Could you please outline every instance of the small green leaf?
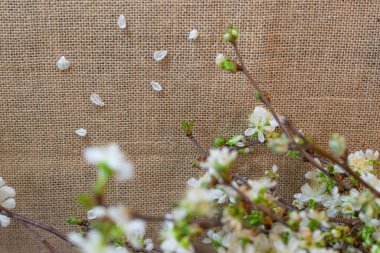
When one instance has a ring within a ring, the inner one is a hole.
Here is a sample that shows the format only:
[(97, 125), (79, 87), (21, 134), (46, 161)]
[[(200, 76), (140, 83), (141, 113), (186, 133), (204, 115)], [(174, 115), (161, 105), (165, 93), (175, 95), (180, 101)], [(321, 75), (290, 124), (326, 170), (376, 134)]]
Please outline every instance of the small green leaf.
[(287, 156), (293, 158), (297, 160), (302, 160), (302, 158), (299, 151), (297, 150), (290, 150), (292, 151), (288, 151)]
[(82, 194), (78, 196), (77, 199), (78, 204), (80, 204), (84, 209), (88, 210), (96, 206), (96, 202), (93, 198), (86, 194)]
[(212, 146), (215, 148), (219, 148), (223, 146), (227, 141), (224, 136), (220, 136), (216, 137), (213, 141)]
[(193, 128), (194, 126), (195, 120), (191, 120), (187, 121), (188, 120), (183, 120), (181, 126), (182, 124), (182, 129), (187, 137), (188, 137), (192, 136), (193, 132)]
[(247, 220), (248, 224), (254, 226), (258, 226), (262, 224), (263, 219), (263, 215), (261, 211), (253, 210), (252, 210), (251, 214), (247, 216)]
[(255, 92), (254, 94), (253, 92), (253, 96), (256, 100), (260, 100), (261, 98), (261, 96), (259, 92)]
[(66, 219), (66, 223), (70, 225), (77, 225), (79, 221), (79, 219), (75, 216), (70, 216)]

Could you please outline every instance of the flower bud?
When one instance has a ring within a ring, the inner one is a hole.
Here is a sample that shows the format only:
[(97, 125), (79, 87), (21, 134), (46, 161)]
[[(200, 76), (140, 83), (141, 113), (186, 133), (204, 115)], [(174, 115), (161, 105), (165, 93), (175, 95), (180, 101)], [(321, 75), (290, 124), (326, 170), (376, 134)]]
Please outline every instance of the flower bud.
[(224, 61), (226, 58), (223, 54), (218, 54), (215, 59), (215, 61), (216, 65), (220, 66)]
[(285, 134), (282, 134), (281, 136), (271, 140), (268, 143), (268, 147), (273, 151), (276, 153), (284, 153), (288, 152), (288, 150), (289, 140)]
[(238, 37), (239, 33), (239, 30), (231, 25), (230, 24), (227, 28), (227, 30), (223, 35), (223, 39), (222, 37), (223, 42), (229, 42), (234, 43)]
[(331, 150), (339, 156), (342, 156), (346, 150), (346, 142), (344, 137), (338, 134), (333, 134), (332, 137), (329, 142), (329, 146)]

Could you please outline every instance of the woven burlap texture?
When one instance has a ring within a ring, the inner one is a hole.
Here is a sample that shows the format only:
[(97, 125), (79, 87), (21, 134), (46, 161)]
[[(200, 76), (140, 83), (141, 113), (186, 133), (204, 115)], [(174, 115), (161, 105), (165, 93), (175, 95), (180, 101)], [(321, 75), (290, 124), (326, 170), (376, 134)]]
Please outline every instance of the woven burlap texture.
[[(235, 58), (231, 48), (220, 41), (220, 36), (229, 21), (241, 29), (240, 46), (248, 68), (269, 94), (278, 112), (292, 119), (296, 126), (325, 144), (333, 131), (347, 136), (352, 150), (362, 148), (379, 148), (379, 103), (380, 1), (237, 0), (225, 1), (176, 1), (108, 0), (52, 1), (2, 0), (0, 4), (0, 56), (1, 159), (0, 174), (17, 192), (17, 212), (23, 215), (55, 227), (65, 233), (74, 228), (64, 224), (66, 217), (75, 213), (81, 217), (85, 215), (75, 202), (75, 195), (89, 191), (96, 174), (94, 169), (83, 162), (82, 151), (85, 146), (118, 142), (136, 166), (135, 180), (127, 183), (113, 183), (109, 193), (109, 203), (123, 203), (144, 213), (163, 216), (182, 195), (188, 178), (201, 174), (189, 165), (197, 155), (197, 151), (181, 132), (180, 123), (183, 119), (196, 118), (195, 135), (206, 148), (214, 137), (222, 134), (228, 136), (245, 130), (248, 114), (258, 103), (252, 97), (253, 89), (241, 74), (231, 75), (218, 70), (214, 62), (216, 54), (222, 52)], [(309, 168), (306, 164), (272, 154), (264, 147), (258, 147), (251, 158), (243, 159), (236, 171), (247, 177), (259, 175), (276, 163), (280, 169), (279, 193), (289, 199), (303, 182), (303, 175)], [(37, 253), (46, 251), (22, 226), (13, 222), (9, 228), (0, 230), (0, 253)], [(61, 72), (57, 70), (55, 63), (63, 54), (71, 61), (71, 69)], [(89, 97), (94, 91), (101, 96), (106, 105), (100, 109), (91, 104)], [(158, 64), (152, 57), (154, 50), (168, 49), (168, 58)], [(127, 28), (124, 32), (117, 27), (117, 19), (120, 14), (126, 15)], [(163, 85), (163, 92), (155, 93), (148, 86), (153, 79)], [(195, 42), (187, 41), (187, 34), (194, 28), (198, 29), (200, 36)], [(52, 237), (47, 236), (63, 252), (72, 252), (67, 246)], [(85, 139), (75, 135), (75, 130), (82, 127), (89, 131)]]

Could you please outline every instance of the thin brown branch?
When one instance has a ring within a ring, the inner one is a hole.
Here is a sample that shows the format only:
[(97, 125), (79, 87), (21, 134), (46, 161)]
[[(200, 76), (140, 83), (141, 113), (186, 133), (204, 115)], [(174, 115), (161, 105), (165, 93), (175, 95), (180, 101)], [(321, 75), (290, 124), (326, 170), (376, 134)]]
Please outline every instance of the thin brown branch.
[[(240, 68), (243, 73), (247, 78), (253, 87), (258, 91), (260, 99), (267, 107), (281, 128), (285, 133), (291, 140), (291, 143), (295, 143), (294, 137), (290, 133), (296, 131), (296, 135), (300, 135), (290, 123), (282, 120), (281, 121), (269, 100), (263, 91), (258, 84), (249, 73), (245, 65), (237, 45), (234, 41), (232, 44), (240, 64)], [(331, 178), (336, 182), (338, 186), (347, 188), (340, 179), (336, 177), (332, 177), (324, 168), (314, 161), (314, 158), (309, 155), (300, 147), (296, 148), (300, 151), (301, 155), (306, 159), (318, 169), (327, 176)], [(286, 124), (290, 125), (291, 132), (286, 126)], [(380, 198), (380, 193), (379, 196)]]
[(337, 177), (332, 175), (316, 161), (315, 161), (313, 157), (304, 150), (300, 148), (298, 149), (301, 155), (306, 159), (315, 167), (328, 177), (332, 179), (336, 183), (338, 187), (342, 189), (346, 189), (346, 190), (351, 188), (353, 187), (348, 186)]
[(192, 142), (198, 149), (201, 154), (201, 155), (206, 156), (207, 156), (208, 153), (206, 151), (200, 144), (196, 138), (192, 135), (191, 136), (187, 136), (190, 141), (192, 141)]
[(17, 221), (26, 224), (39, 228), (48, 232), (56, 236), (70, 244), (72, 247), (73, 245), (64, 234), (63, 234), (52, 227), (40, 223), (29, 219), (15, 213), (1, 206), (0, 207), (0, 212), (11, 218), (12, 218)]
[[(299, 209), (295, 206), (291, 204), (281, 197), (275, 196), (272, 197), (280, 204), (291, 210), (297, 210)], [(242, 182), (245, 185), (250, 188), (252, 187), (249, 184), (247, 179), (243, 177), (236, 173), (235, 172), (232, 176), (235, 181), (237, 180)]]
[(361, 223), (361, 221), (357, 220), (348, 219), (344, 218), (334, 217), (330, 217), (329, 220), (331, 222), (344, 224), (352, 226), (354, 226), (359, 223)]
[(277, 114), (263, 90), (259, 86), (257, 81), (253, 79), (253, 78), (249, 73), (245, 65), (237, 45), (234, 41), (232, 44), (236, 54), (239, 62), (241, 70), (243, 73), (248, 79), (251, 85), (256, 89), (259, 94), (260, 99), (267, 107), (279, 125), (288, 136), (293, 139), (293, 137), (285, 126), (283, 122)]
[(263, 212), (263, 213), (271, 218), (275, 221), (280, 223), (286, 226), (287, 227), (289, 227), (285, 220), (284, 220), (267, 208), (261, 205), (259, 205), (253, 202), (237, 187), (236, 187), (232, 184), (225, 184), (230, 187), (235, 191), (243, 198), (244, 202), (248, 204), (250, 208), (259, 210)]
[(59, 251), (55, 249), (55, 247), (47, 240), (32, 228), (32, 226), (23, 222), (18, 221), (20, 222), (19, 223), (23, 225), (25, 228), (29, 230), (34, 237), (48, 249), (50, 253), (59, 253)]
[(281, 197), (277, 197), (277, 202), (283, 205), (288, 209), (296, 211), (299, 211), (298, 207), (295, 206), (291, 204)]

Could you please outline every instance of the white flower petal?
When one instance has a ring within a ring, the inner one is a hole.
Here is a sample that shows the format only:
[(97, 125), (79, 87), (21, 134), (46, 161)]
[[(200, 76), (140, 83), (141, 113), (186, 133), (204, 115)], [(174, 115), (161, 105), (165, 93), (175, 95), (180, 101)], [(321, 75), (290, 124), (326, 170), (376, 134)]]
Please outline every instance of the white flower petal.
[(90, 221), (91, 220), (104, 217), (105, 216), (106, 216), (107, 209), (103, 206), (98, 206), (93, 208), (87, 212), (87, 217)]
[(85, 241), (84, 239), (79, 233), (75, 232), (71, 232), (68, 236), (69, 241), (72, 243), (76, 245), (80, 245), (84, 243)]
[(0, 178), (0, 187), (3, 187), (5, 184), (5, 182), (1, 176)]
[(6, 227), (10, 225), (10, 218), (4, 215), (0, 215), (0, 226), (2, 227)]
[(258, 134), (258, 138), (259, 142), (263, 143), (265, 140), (265, 138), (263, 132), (259, 131)]
[(188, 185), (192, 187), (197, 187), (201, 184), (200, 183), (197, 179), (193, 178), (190, 178), (187, 182)]
[(222, 54), (218, 54), (215, 59), (216, 66), (217, 64), (218, 66), (227, 58)]
[(98, 106), (104, 106), (104, 103), (100, 97), (100, 96), (94, 93), (90, 95), (90, 99), (93, 103), (94, 104)]
[(152, 243), (148, 243), (145, 248), (146, 250), (151, 251), (154, 249), (154, 244)]
[(304, 194), (310, 195), (314, 192), (313, 191), (311, 187), (307, 182), (306, 184), (304, 184), (301, 188), (301, 192)]
[(144, 240), (144, 244), (148, 244), (153, 243), (153, 240), (151, 238), (147, 238)]
[(197, 30), (195, 29), (193, 29), (189, 34), (188, 39), (191, 40), (196, 40), (198, 38), (199, 34)]
[(116, 247), (115, 249), (111, 249), (111, 251), (109, 252), (116, 253), (128, 253), (128, 250), (126, 248), (122, 247), (118, 246), (120, 247)]
[(3, 207), (9, 209), (14, 209), (16, 205), (16, 202), (14, 198), (10, 198), (6, 200), (0, 205)]
[(59, 70), (63, 71), (64, 70), (68, 69), (70, 65), (70, 61), (67, 60), (65, 56), (62, 56), (57, 62), (56, 64)]
[(256, 131), (254, 128), (249, 128), (245, 130), (245, 134), (246, 136), (250, 136), (254, 134)]
[(158, 92), (162, 91), (162, 86), (158, 83), (154, 81), (153, 80), (150, 84), (153, 90)]
[(76, 130), (76, 134), (79, 136), (83, 137), (87, 135), (87, 130), (83, 128), (79, 128), (81, 129)]
[(118, 19), (118, 22), (117, 23), (120, 29), (125, 29), (126, 27), (126, 20), (124, 15), (120, 15)]
[(163, 60), (167, 55), (168, 51), (164, 50), (160, 50), (162, 51), (155, 51), (153, 55), (154, 60), (158, 62), (159, 61)]
[(0, 203), (4, 201), (8, 198), (14, 198), (16, 194), (15, 190), (11, 187), (7, 186), (4, 186), (0, 188)]

